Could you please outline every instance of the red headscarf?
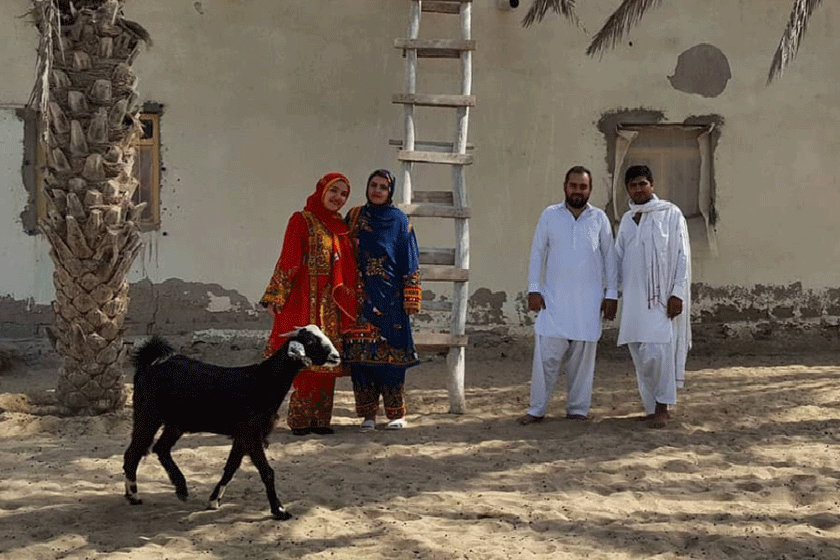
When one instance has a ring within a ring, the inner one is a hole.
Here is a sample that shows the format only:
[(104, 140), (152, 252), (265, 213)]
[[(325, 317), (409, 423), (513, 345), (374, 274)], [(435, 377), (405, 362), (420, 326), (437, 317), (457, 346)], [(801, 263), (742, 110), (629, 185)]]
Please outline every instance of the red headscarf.
[(324, 224), (333, 234), (338, 235), (346, 234), (349, 229), (339, 213), (328, 209), (324, 204), (324, 199), (329, 188), (338, 181), (344, 181), (350, 188), (350, 182), (345, 176), (339, 173), (329, 173), (318, 181), (315, 192), (307, 198), (307, 201), (304, 209), (314, 214), (322, 224)]
[(334, 264), (332, 275), (333, 297), (342, 313), (341, 320), (342, 331), (348, 328), (356, 319), (356, 311), (357, 307), (355, 289), (357, 272), (355, 259), (349, 235), (349, 228), (338, 212), (330, 210), (324, 205), (324, 198), (330, 186), (339, 181), (345, 182), (350, 188), (350, 182), (345, 176), (339, 173), (328, 173), (317, 182), (315, 193), (309, 196), (304, 209), (312, 213), (333, 235)]

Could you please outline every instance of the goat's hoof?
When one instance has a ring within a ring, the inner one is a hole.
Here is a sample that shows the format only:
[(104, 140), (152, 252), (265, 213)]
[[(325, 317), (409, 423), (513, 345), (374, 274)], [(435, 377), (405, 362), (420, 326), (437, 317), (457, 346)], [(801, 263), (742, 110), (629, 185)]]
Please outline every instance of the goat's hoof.
[(207, 510), (215, 510), (219, 509), (220, 505), (220, 500), (210, 500), (207, 506)]
[(284, 510), (280, 510), (280, 511), (273, 512), (273, 518), (276, 520), (283, 521), (291, 519), (293, 516), (288, 512)]
[(136, 498), (135, 497), (126, 495), (125, 497), (128, 502), (132, 505), (142, 505), (142, 499)]
[(176, 495), (179, 500), (183, 501), (187, 501), (188, 497), (188, 493), (186, 492), (176, 492)]

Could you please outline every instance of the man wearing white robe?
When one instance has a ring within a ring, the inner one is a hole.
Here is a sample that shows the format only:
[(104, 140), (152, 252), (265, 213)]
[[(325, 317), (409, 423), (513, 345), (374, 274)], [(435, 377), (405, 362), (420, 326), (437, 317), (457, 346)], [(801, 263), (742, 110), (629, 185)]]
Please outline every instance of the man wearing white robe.
[(529, 266), (529, 309), (538, 313), (535, 325), (535, 346), (532, 372), (530, 405), (527, 413), (518, 420), (524, 426), (542, 420), (561, 371), (566, 373), (567, 391), (566, 419), (586, 419), (590, 409), (597, 341), (601, 335), (601, 314), (608, 320), (614, 319), (617, 309), (617, 271), (611, 226), (605, 212), (588, 204), (591, 188), (591, 174), (585, 167), (577, 166), (568, 171), (564, 182), (565, 202), (550, 206), (543, 211), (534, 233)]
[(677, 389), (683, 386), (686, 357), (691, 344), (690, 313), (691, 261), (689, 240), (685, 218), (677, 206), (655, 196), (652, 172), (647, 166), (631, 166), (625, 174), (625, 183), (630, 199), (630, 210), (623, 215), (616, 238), (616, 253), (619, 265), (619, 283), (623, 298), (618, 345), (627, 344), (635, 366), (639, 392), (652, 427), (664, 427), (669, 419), (668, 406), (676, 404)]

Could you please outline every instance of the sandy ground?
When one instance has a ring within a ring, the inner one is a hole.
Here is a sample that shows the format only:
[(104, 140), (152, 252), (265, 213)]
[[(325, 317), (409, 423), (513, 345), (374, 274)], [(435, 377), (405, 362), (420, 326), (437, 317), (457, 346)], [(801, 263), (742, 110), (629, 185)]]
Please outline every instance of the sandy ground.
[(271, 520), (260, 478), (246, 459), (217, 511), (205, 511), (206, 500), (220, 474), (229, 447), (225, 437), (188, 434), (177, 446), (173, 455), (189, 481), (190, 500), (179, 502), (154, 455), (141, 462), (138, 481), (144, 505), (130, 507), (123, 497), (121, 457), (130, 435), (130, 409), (94, 418), (64, 418), (50, 415), (48, 388), (54, 386), (55, 368), (20, 367), (0, 375), (0, 479), (0, 555), (5, 560), (123, 558), (141, 559), (247, 558), (600, 559), (840, 559), (840, 455), (837, 444), (840, 433), (840, 354), (690, 359), (687, 385), (669, 428), (655, 431), (634, 419), (641, 411), (630, 360), (599, 360), (591, 421), (563, 420), (564, 392), (559, 390), (547, 420), (524, 428), (514, 420), (526, 410), (530, 362), (522, 358), (467, 362), (467, 414), (449, 415), (445, 363), (438, 357), (411, 371), (408, 379), (409, 427), (403, 431), (358, 432), (349, 380), (340, 379), (334, 418), (336, 435), (295, 437), (280, 423), (267, 454), (276, 472), (278, 494), (294, 518), (284, 523)]

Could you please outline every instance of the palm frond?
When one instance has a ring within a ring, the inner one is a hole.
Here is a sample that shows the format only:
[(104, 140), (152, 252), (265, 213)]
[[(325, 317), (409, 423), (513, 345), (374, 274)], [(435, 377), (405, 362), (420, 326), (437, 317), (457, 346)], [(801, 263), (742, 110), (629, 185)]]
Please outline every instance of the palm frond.
[(53, 0), (33, 0), (30, 13), (40, 33), (40, 38), (37, 52), (36, 73), (36, 80), (26, 106), (38, 113), (43, 122), (41, 128), (45, 140), (49, 133), (47, 107), (50, 100), (50, 78), (53, 70), (54, 50), (54, 41), (58, 41), (60, 52), (63, 57), (63, 49), (61, 41), (61, 12)]
[(612, 15), (610, 15), (603, 27), (599, 30), (586, 50), (586, 54), (591, 56), (608, 48), (614, 48), (619, 41), (628, 30), (640, 21), (647, 10), (660, 4), (662, 0), (624, 0)]
[(785, 68), (795, 57), (805, 33), (810, 17), (822, 0), (795, 0), (789, 20), (774, 56), (768, 75), (767, 83), (769, 84), (775, 77), (781, 75)]
[(575, 12), (575, 0), (533, 0), (532, 4), (522, 21), (523, 27), (529, 27), (534, 23), (543, 21), (549, 10), (566, 17), (576, 25), (580, 23)]
[(143, 26), (136, 22), (124, 19), (121, 15), (116, 21), (115, 23), (130, 33), (136, 38), (146, 43), (147, 47), (151, 47), (153, 43), (152, 39), (149, 33)]

